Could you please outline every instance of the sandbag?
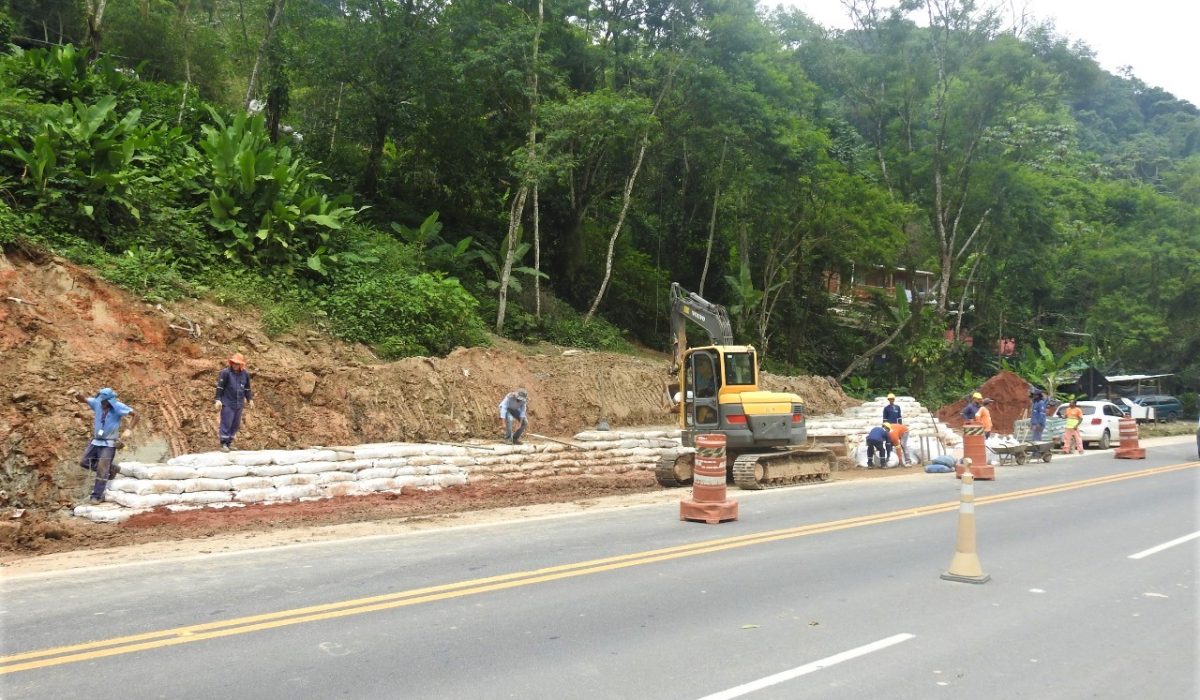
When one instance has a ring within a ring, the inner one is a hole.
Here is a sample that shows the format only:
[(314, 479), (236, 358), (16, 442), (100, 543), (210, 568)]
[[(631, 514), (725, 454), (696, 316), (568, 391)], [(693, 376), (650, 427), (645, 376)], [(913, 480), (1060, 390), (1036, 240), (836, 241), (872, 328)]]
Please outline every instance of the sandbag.
[(230, 464), (229, 453), (213, 452), (208, 453), (188, 454), (171, 458), (167, 462), (168, 466), (203, 467), (225, 466)]
[(186, 480), (151, 480), (127, 478), (118, 478), (110, 481), (108, 485), (109, 490), (120, 491), (133, 494), (142, 495), (158, 493), (163, 494), (178, 494), (184, 492)]
[(266, 451), (240, 451), (229, 454), (229, 463), (244, 466), (255, 466), (272, 464), (272, 455)]
[(138, 473), (137, 478), (153, 480), (184, 479), (188, 479), (196, 477), (197, 473), (196, 469), (190, 467), (172, 466), (155, 465), (147, 468), (142, 472)]
[(261, 489), (248, 489), (236, 492), (233, 497), (235, 501), (245, 503), (255, 503), (273, 500), (276, 490), (273, 488), (265, 488)]
[(248, 467), (248, 475), (254, 477), (266, 477), (271, 478), (283, 475), (295, 474), (298, 467), (294, 464), (286, 464), (282, 465), (272, 464), (268, 465), (254, 466)]
[(229, 480), (204, 478), (187, 479), (181, 482), (184, 486), (184, 493), (188, 493), (210, 491), (214, 492), (231, 491), (233, 487)]
[(76, 506), (72, 512), (74, 516), (84, 518), (96, 523), (117, 523), (125, 521), (134, 515), (146, 511), (139, 509), (132, 509), (115, 507), (110, 505), (94, 505), (87, 504)]
[[(372, 492), (400, 489), (402, 484), (397, 483), (397, 478), (377, 478), (375, 479), (365, 480), (356, 482), (363, 491)], [(415, 477), (403, 477), (406, 478), (417, 478)]]
[(313, 474), (288, 474), (271, 477), (272, 485), (277, 488), (286, 486), (299, 485), (306, 485), (319, 483), (318, 481), (319, 475)]
[(924, 469), (926, 473), (950, 473), (955, 471), (954, 466), (949, 466), (935, 462), (931, 462), (926, 465)]
[(308, 485), (295, 485), (279, 487), (275, 489), (275, 494), (269, 499), (276, 501), (296, 501), (308, 497), (316, 497), (322, 495), (320, 488), (314, 484)]
[(344, 461), (342, 462), (307, 462), (296, 464), (296, 472), (302, 474), (314, 474), (326, 472), (349, 470), (345, 466), (353, 463)]
[(275, 486), (271, 478), (263, 477), (243, 476), (229, 479), (229, 483), (232, 485), (234, 490), (257, 489), (271, 488)]
[(942, 455), (932, 458), (930, 463), (947, 466), (953, 469), (957, 463), (957, 458), (951, 455)]
[(224, 466), (218, 466), (198, 467), (196, 476), (201, 478), (224, 479), (231, 479), (248, 475), (248, 467), (237, 465), (228, 465)]
[(232, 501), (234, 497), (233, 493), (229, 491), (197, 491), (185, 493), (180, 496), (180, 503), (194, 505), (207, 505)]
[(317, 484), (328, 484), (350, 482), (355, 481), (356, 477), (354, 473), (346, 472), (336, 471), (334, 472), (324, 472), (314, 475), (317, 479)]
[(389, 468), (373, 467), (375, 468), (365, 469), (357, 472), (355, 476), (356, 480), (365, 481), (375, 479), (391, 478), (397, 475), (397, 468)]
[(117, 491), (107, 491), (104, 500), (116, 503), (127, 508), (150, 509), (169, 504), (180, 502), (181, 494), (152, 494), (140, 495)]

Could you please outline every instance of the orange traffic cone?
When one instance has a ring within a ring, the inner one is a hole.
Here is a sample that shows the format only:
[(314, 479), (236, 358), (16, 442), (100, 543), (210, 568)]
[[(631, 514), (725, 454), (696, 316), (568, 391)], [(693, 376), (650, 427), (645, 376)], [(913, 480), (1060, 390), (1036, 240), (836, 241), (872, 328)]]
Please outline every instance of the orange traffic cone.
[(990, 580), (990, 576), (983, 573), (980, 560), (976, 551), (976, 533), (974, 511), (973, 476), (970, 459), (964, 459), (965, 470), (962, 480), (956, 550), (948, 571), (942, 574), (940, 578), (951, 581), (982, 584)]

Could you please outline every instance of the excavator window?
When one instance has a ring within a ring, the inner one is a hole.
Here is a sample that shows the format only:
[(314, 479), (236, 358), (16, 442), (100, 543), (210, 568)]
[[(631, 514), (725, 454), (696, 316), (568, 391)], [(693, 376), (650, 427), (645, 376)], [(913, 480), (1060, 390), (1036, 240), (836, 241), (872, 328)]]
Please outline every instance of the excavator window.
[(714, 357), (707, 353), (698, 353), (693, 356), (695, 371), (695, 397), (701, 399), (712, 398), (716, 396), (717, 388), (717, 372), (714, 366)]
[(739, 352), (735, 353), (725, 353), (726, 385), (750, 386), (756, 384), (755, 371), (755, 361), (754, 354), (750, 352)]

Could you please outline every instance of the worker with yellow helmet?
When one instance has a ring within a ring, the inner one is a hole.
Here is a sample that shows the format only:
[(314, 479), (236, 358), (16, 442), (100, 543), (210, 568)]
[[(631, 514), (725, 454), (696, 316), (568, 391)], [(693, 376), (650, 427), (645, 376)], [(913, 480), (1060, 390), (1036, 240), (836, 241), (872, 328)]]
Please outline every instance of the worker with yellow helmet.
[(979, 391), (973, 393), (971, 399), (963, 409), (961, 414), (964, 421), (974, 421), (982, 404), (983, 396)]
[(886, 398), (888, 403), (883, 407), (882, 417), (884, 422), (892, 424), (902, 424), (901, 407), (895, 403), (895, 394), (889, 393)]

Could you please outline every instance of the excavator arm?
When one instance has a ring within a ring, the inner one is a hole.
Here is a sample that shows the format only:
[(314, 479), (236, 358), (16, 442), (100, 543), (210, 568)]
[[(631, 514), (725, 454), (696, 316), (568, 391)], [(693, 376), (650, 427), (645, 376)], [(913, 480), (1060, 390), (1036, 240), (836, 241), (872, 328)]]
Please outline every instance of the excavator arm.
[(686, 291), (677, 283), (671, 283), (671, 313), (670, 320), (673, 345), (672, 352), (672, 373), (677, 372), (683, 361), (684, 355), (688, 347), (686, 331), (686, 325), (689, 320), (698, 325), (707, 332), (711, 345), (734, 345), (732, 329), (725, 307), (712, 303), (694, 293)]

